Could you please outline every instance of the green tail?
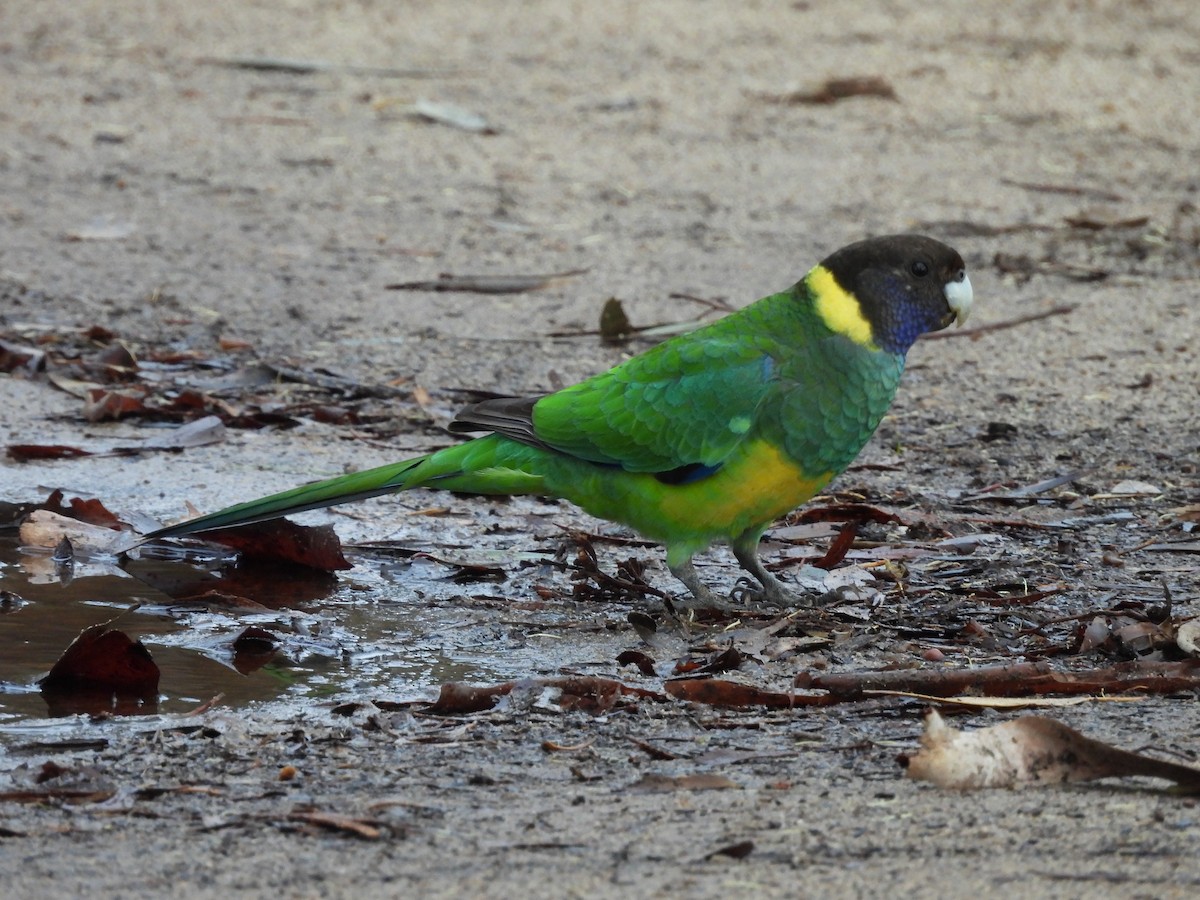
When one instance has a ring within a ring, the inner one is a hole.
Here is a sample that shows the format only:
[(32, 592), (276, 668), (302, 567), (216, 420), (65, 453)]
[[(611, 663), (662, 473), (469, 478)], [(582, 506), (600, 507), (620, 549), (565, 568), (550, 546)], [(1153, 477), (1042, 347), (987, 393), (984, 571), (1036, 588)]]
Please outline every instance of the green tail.
[(432, 454), (316, 482), (236, 505), (149, 533), (142, 540), (185, 535), (255, 523), (314, 509), (355, 501), (425, 485), (468, 493), (495, 494), (536, 493), (542, 485), (542, 478), (527, 471), (532, 458), (545, 452), (493, 435), (441, 450)]

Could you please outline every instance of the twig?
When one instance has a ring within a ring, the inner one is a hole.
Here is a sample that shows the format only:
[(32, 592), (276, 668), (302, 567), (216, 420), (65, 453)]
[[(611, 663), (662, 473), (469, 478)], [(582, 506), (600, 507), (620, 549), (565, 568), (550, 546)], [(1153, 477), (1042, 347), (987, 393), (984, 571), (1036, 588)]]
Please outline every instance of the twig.
[(928, 340), (967, 337), (976, 337), (983, 334), (1003, 330), (1041, 320), (1055, 316), (1069, 314), (1075, 310), (1076, 304), (1062, 304), (1041, 312), (1028, 314), (1010, 319), (978, 326), (967, 329), (957, 329), (953, 331), (943, 331), (925, 334), (923, 338)]
[(1134, 691), (1163, 694), (1200, 689), (1200, 659), (1178, 662), (1133, 661), (1105, 668), (1075, 671), (1055, 671), (1047, 662), (1021, 663), (957, 670), (928, 669), (828, 674), (805, 672), (796, 677), (796, 686), (804, 689), (825, 690), (841, 700), (861, 699), (865, 690), (899, 690), (941, 696), (951, 696), (968, 690), (987, 696), (1020, 696), (1032, 694), (1092, 694)]

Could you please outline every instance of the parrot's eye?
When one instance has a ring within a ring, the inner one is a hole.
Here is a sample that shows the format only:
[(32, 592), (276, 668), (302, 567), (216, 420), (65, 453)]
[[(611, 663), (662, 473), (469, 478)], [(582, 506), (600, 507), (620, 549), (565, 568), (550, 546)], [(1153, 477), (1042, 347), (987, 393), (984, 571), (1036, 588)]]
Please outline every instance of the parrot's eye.
[(923, 260), (916, 260), (910, 266), (910, 271), (915, 277), (922, 278), (928, 275), (929, 271), (929, 266)]

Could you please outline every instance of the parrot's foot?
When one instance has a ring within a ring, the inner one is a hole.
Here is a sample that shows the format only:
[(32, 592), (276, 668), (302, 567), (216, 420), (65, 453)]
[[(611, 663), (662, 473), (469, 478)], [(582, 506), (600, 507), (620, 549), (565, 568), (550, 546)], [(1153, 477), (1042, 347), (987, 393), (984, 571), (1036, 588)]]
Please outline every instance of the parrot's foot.
[(758, 537), (737, 541), (732, 544), (732, 550), (739, 563), (759, 584), (754, 584), (748, 579), (740, 579), (734, 593), (734, 598), (743, 601), (757, 601), (788, 608), (814, 605), (812, 599), (804, 594), (790, 589), (765, 568), (757, 554)]
[(763, 603), (782, 608), (810, 607), (814, 604), (811, 596), (790, 590), (776, 578), (769, 576), (769, 581), (760, 583), (753, 579), (744, 577), (739, 579), (730, 596), (742, 606), (754, 602)]
[(724, 611), (732, 611), (733, 608), (728, 601), (720, 597), (701, 581), (690, 558), (681, 564), (668, 566), (673, 575), (686, 587), (691, 597), (679, 604), (685, 608), (714, 608)]
[(690, 560), (676, 566), (668, 567), (678, 580), (684, 584), (691, 596), (678, 605), (691, 609), (713, 608), (726, 612), (737, 612), (743, 610), (747, 603), (758, 602), (780, 607), (789, 608), (812, 605), (812, 599), (804, 594), (792, 591), (763, 567), (755, 555), (751, 553), (749, 558), (754, 566), (749, 565), (739, 556), (739, 560), (755, 579), (741, 578), (728, 599), (719, 596), (701, 581)]

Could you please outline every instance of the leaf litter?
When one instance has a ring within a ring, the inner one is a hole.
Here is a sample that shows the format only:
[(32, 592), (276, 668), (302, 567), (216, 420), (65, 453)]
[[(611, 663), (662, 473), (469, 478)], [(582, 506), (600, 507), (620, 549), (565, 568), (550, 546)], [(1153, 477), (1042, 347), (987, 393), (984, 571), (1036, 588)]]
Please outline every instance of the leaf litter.
[[(556, 577), (514, 578), (505, 563), (481, 565), (435, 552), (403, 548), (400, 555), (459, 570), (458, 584), (493, 580), (551, 601), (565, 596), (584, 604), (650, 603), (649, 626), (632, 627), (635, 645), (611, 655), (610, 672), (632, 665), (646, 686), (592, 675), (534, 678), (479, 685), (445, 681), (439, 700), (410, 708), (438, 716), (516, 715), (533, 708), (606, 716), (627, 713), (642, 703), (682, 703), (703, 708), (791, 714), (799, 707), (947, 702), (989, 708), (1091, 696), (1195, 692), (1198, 675), (1186, 660), (1195, 653), (1194, 617), (1168, 609), (1131, 581), (1093, 598), (1081, 596), (1060, 564), (1057, 581), (1030, 584), (1024, 570), (1039, 571), (1056, 554), (1078, 555), (1081, 541), (1097, 541), (1096, 530), (1139, 523), (1141, 544), (1123, 553), (1152, 553), (1191, 520), (1147, 517), (1144, 505), (1160, 501), (1186, 511), (1186, 496), (1173, 487), (1130, 479), (1079, 492), (1084, 473), (1072, 471), (1025, 485), (998, 485), (961, 496), (931, 512), (902, 488), (887, 496), (833, 495), (797, 512), (769, 536), (789, 554), (771, 566), (788, 574), (818, 602), (783, 617), (748, 608), (733, 619), (728, 611), (697, 611), (682, 619), (658, 610), (656, 604), (670, 599), (640, 551), (648, 544), (622, 535), (570, 533), (552, 551), (530, 554), (523, 562)], [(28, 377), (51, 377), (66, 385), (64, 371), (83, 375), (72, 388), (94, 405), (113, 392), (131, 402), (142, 420), (197, 415), (195, 429), (98, 452), (136, 452), (197, 446), (225, 427), (246, 427), (246, 405), (204, 391), (278, 391), (280, 379), (353, 403), (405, 395), (394, 387), (379, 391), (323, 372), (274, 368), (275, 377), (250, 377), (219, 383), (181, 392), (109, 333), (83, 337), (108, 348), (101, 353), (64, 356), (51, 339), (34, 353), (9, 351), (13, 371)], [(218, 613), (225, 621), (210, 637), (168, 640), (250, 673), (277, 658), (310, 659), (281, 620), (251, 620), (264, 612), (254, 597), (276, 592), (269, 581), (220, 584), (176, 591), (197, 610), (183, 619)], [(867, 650), (896, 660), (894, 672), (854, 669)], [(1021, 506), (1016, 514), (997, 516), (978, 506), (997, 502)], [(801, 667), (789, 689), (778, 684), (778, 667)], [(1053, 605), (1070, 596), (1084, 609), (1063, 617)], [(634, 555), (617, 560), (597, 542), (634, 548)], [(110, 514), (98, 529), (119, 535), (120, 521)], [(285, 560), (310, 562), (317, 557), (302, 549)], [(270, 422), (279, 405), (252, 414)], [(346, 564), (333, 559), (315, 568), (334, 569)], [(53, 528), (39, 545), (52, 547)], [(416, 394), (415, 409), (431, 405)], [(116, 387), (87, 387), (98, 379)], [(74, 552), (89, 553), (87, 539)], [(243, 542), (244, 557), (257, 555)]]

